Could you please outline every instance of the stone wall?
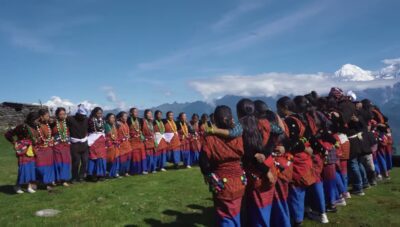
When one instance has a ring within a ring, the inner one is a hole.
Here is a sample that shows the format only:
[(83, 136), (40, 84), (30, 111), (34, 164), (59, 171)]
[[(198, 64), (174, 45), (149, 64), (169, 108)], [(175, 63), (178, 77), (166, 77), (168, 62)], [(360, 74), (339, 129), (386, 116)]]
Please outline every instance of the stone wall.
[(25, 119), (29, 112), (33, 111), (37, 111), (42, 108), (47, 108), (46, 106), (34, 105), (30, 104), (16, 103), (8, 102), (4, 102), (0, 104), (0, 131), (3, 132), (8, 129), (17, 125), (24, 122)]

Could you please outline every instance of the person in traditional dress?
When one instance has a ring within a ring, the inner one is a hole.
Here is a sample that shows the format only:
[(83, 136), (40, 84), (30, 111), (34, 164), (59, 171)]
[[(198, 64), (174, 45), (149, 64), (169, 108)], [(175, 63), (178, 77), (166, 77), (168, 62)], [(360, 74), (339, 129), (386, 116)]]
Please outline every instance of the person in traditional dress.
[(70, 186), (67, 182), (71, 180), (71, 164), (70, 141), (70, 136), (69, 130), (67, 124), (67, 114), (65, 108), (60, 107), (56, 109), (55, 114), (56, 116), (55, 125), (53, 128), (52, 132), (55, 139), (55, 144), (53, 148), (54, 152), (55, 164), (55, 176), (56, 182), (61, 184), (64, 186)]
[[(289, 189), (288, 202), (291, 218), (294, 226), (300, 226), (304, 220), (305, 206), (305, 198), (307, 189), (311, 186), (316, 183), (317, 180), (313, 170), (313, 161), (312, 157), (313, 151), (308, 140), (305, 137), (306, 127), (295, 113), (296, 107), (294, 103), (290, 98), (285, 96), (281, 98), (277, 101), (277, 110), (279, 115), (281, 116), (288, 128), (289, 135), (283, 142), (286, 151), (291, 153), (293, 156), (293, 170), (292, 181), (289, 185)], [(321, 221), (328, 222), (326, 214), (321, 215)], [(325, 209), (324, 205), (323, 209)]]
[(53, 150), (54, 142), (54, 138), (52, 135), (52, 128), (50, 125), (50, 112), (46, 109), (39, 109), (39, 122), (36, 127), (36, 131), (38, 132), (39, 137), (35, 147), (36, 163), (36, 167), (37, 179), (39, 183), (46, 187), (47, 190), (52, 190), (52, 187), (55, 183), (54, 153)]
[(165, 127), (164, 123), (162, 119), (162, 113), (160, 110), (156, 110), (155, 113), (154, 129), (156, 138), (157, 145), (156, 150), (157, 164), (157, 170), (162, 171), (166, 171), (165, 166), (166, 168), (167, 157), (168, 145), (166, 141), (164, 136), (165, 134)]
[(178, 119), (177, 125), (178, 127), (178, 132), (180, 140), (180, 144), (181, 156), (183, 160), (183, 163), (186, 168), (191, 168), (190, 144), (191, 135), (190, 132), (190, 127), (187, 121), (187, 117), (185, 112), (184, 114), (183, 112), (179, 114)]
[(123, 111), (121, 111), (116, 115), (117, 123), (116, 121), (117, 133), (119, 142), (120, 160), (120, 169), (119, 171), (121, 176), (129, 176), (131, 164), (132, 156), (132, 149), (130, 139), (130, 134), (129, 125), (127, 124), (128, 116), (127, 112)]
[(286, 124), (273, 112), (269, 108), (266, 103), (260, 100), (256, 100), (254, 103), (256, 112), (256, 116), (259, 120), (261, 125), (265, 125), (264, 128), (269, 125), (263, 121), (268, 121), (271, 129), (269, 140), (274, 144), (272, 153), (274, 161), (278, 171), (277, 176), (277, 180), (275, 186), (274, 195), (272, 203), (270, 223), (271, 226), (276, 226), (291, 227), (289, 207), (287, 203), (289, 188), (289, 183), (292, 179), (293, 167), (292, 163), (293, 161), (293, 156), (289, 152), (285, 152), (285, 149), (282, 143), (283, 139), (287, 138), (289, 135)]
[(330, 112), (329, 115), (332, 122), (332, 128), (331, 126), (332, 133), (336, 134), (339, 142), (340, 146), (337, 150), (337, 155), (339, 159), (337, 166), (337, 175), (336, 173), (338, 191), (341, 195), (343, 199), (341, 199), (338, 203), (343, 204), (343, 200), (352, 198), (348, 190), (348, 162), (350, 154), (350, 142), (347, 136), (348, 127), (344, 122), (342, 113), (338, 109), (338, 104), (335, 98), (331, 97), (328, 97), (327, 105)]
[(80, 104), (75, 115), (67, 117), (67, 125), (70, 132), (71, 142), (70, 148), (72, 161), (72, 183), (79, 183), (85, 178), (87, 170), (88, 162), (88, 117), (87, 119), (88, 112), (84, 105)]
[(88, 131), (89, 133), (88, 138), (89, 152), (88, 175), (88, 179), (94, 182), (98, 180), (103, 181), (105, 178), (107, 170), (107, 154), (105, 132), (104, 126), (103, 111), (101, 107), (95, 107), (92, 111), (90, 115), (88, 123), (89, 124)]
[[(304, 96), (296, 96), (293, 100), (296, 106), (296, 113), (300, 121), (305, 125), (304, 137), (309, 143), (313, 151), (312, 154), (312, 172), (316, 181), (307, 188), (306, 195), (306, 212), (309, 218), (322, 223), (329, 223), (326, 212), (327, 212), (326, 198), (329, 197), (325, 195), (324, 186), (324, 179), (329, 180), (330, 184), (330, 188), (334, 186), (333, 190), (336, 189), (335, 178), (336, 178), (335, 165), (329, 162), (329, 166), (324, 165), (326, 154), (332, 152), (336, 158), (335, 150), (333, 146), (335, 139), (328, 133), (326, 129), (329, 128), (329, 121), (322, 114), (318, 112), (310, 101)], [(330, 207), (334, 213), (335, 207)], [(323, 171), (329, 170), (327, 174)], [(324, 167), (331, 167), (327, 169)]]
[(244, 130), (242, 135), (244, 148), (243, 166), (247, 176), (248, 183), (246, 187), (246, 209), (249, 226), (269, 226), (270, 222), (272, 203), (275, 190), (275, 184), (277, 176), (277, 173), (272, 156), (272, 151), (273, 145), (269, 139), (271, 130), (268, 120), (262, 119), (257, 119), (255, 115), (255, 107), (253, 101), (246, 99), (241, 99), (237, 104), (237, 113), (239, 121)]
[(375, 131), (375, 135), (379, 142), (378, 145), (377, 156), (377, 162), (379, 170), (379, 174), (378, 176), (380, 180), (382, 177), (387, 180), (390, 180), (389, 172), (392, 167), (392, 149), (393, 141), (390, 128), (388, 122), (388, 118), (384, 115), (382, 113), (378, 107), (372, 105), (371, 100), (363, 100), (366, 105), (370, 106), (372, 113), (372, 119), (377, 123), (374, 125)]
[(190, 153), (191, 161), (192, 165), (198, 164), (199, 158), (199, 154), (201, 150), (200, 124), (199, 119), (199, 115), (197, 114), (193, 114), (191, 119), (190, 124), (192, 130), (190, 140)]
[(7, 131), (4, 136), (14, 147), (18, 161), (18, 175), (15, 187), (14, 187), (16, 194), (23, 194), (24, 192), (23, 187), (26, 187), (26, 191), (29, 193), (35, 193), (34, 186), (36, 179), (36, 167), (35, 158), (34, 147), (38, 141), (38, 133), (36, 130), (36, 126), (39, 116), (37, 112), (30, 112), (26, 118), (25, 123), (21, 124), (17, 126), (13, 129)]
[(174, 113), (170, 111), (169, 110), (166, 114), (166, 121), (164, 122), (165, 128), (165, 134), (168, 135), (168, 140), (165, 141), (168, 143), (168, 153), (167, 158), (169, 156), (168, 161), (174, 164), (175, 168), (179, 167), (178, 166), (181, 161), (181, 153), (180, 148), (181, 150), (181, 145), (177, 127), (176, 123), (174, 120)]
[(118, 178), (120, 177), (119, 173), (120, 169), (120, 151), (119, 149), (120, 145), (120, 141), (118, 137), (118, 133), (116, 125), (116, 118), (114, 114), (113, 113), (109, 113), (106, 117), (105, 130), (106, 137), (107, 159), (107, 167), (108, 177), (111, 178)]
[[(229, 138), (213, 135), (205, 136), (205, 141), (203, 151), (200, 156), (200, 164), (201, 170), (205, 178), (209, 185), (210, 190), (213, 194), (213, 200), (217, 218), (216, 225), (219, 226), (241, 226), (240, 212), (241, 208), (242, 200), (245, 190), (246, 178), (241, 164), (241, 160), (244, 154), (242, 137)], [(229, 107), (225, 106), (218, 106), (215, 110), (215, 122), (218, 128), (230, 130), (234, 126), (232, 113)]]
[(142, 124), (142, 129), (145, 140), (144, 142), (146, 155), (147, 165), (149, 172), (153, 173), (157, 173), (156, 168), (157, 168), (156, 164), (157, 160), (155, 160), (156, 156), (155, 155), (155, 150), (156, 146), (155, 135), (152, 111), (150, 109), (146, 109), (144, 112), (144, 118)]
[(130, 116), (128, 120), (129, 129), (130, 133), (130, 140), (132, 151), (132, 159), (130, 171), (130, 175), (137, 174), (148, 174), (148, 170), (144, 142), (145, 139), (142, 132), (142, 121), (139, 117), (139, 112), (137, 108), (130, 108)]

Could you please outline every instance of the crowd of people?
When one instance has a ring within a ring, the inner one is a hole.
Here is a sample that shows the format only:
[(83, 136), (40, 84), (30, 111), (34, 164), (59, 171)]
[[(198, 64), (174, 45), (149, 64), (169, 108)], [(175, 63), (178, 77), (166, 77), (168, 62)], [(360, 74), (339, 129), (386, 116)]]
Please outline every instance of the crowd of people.
[[(329, 223), (327, 212), (337, 212), (337, 206), (347, 206), (346, 200), (353, 196), (365, 196), (364, 190), (377, 185), (378, 181), (389, 180), (389, 171), (392, 167), (392, 138), (388, 120), (368, 98), (357, 102), (355, 92), (344, 93), (340, 88), (332, 88), (327, 97), (319, 97), (315, 91), (302, 96), (280, 98), (276, 103), (277, 113), (275, 113), (261, 100), (242, 99), (237, 103), (236, 110), (239, 122), (234, 123), (232, 111), (228, 106), (216, 106), (213, 118), (214, 124), (204, 138), (200, 158), (200, 167), (213, 195), (214, 206), (216, 210), (218, 226), (240, 226), (241, 222), (248, 226), (301, 226), (305, 215), (321, 223)], [(352, 187), (348, 190), (349, 181)]]
[[(329, 223), (327, 212), (337, 212), (337, 206), (346, 206), (346, 201), (351, 195), (364, 196), (364, 190), (383, 180), (389, 180), (389, 171), (392, 167), (391, 155), (393, 142), (387, 118), (368, 100), (357, 101), (354, 92), (345, 93), (339, 88), (332, 88), (328, 96), (320, 98), (316, 92), (292, 98), (282, 97), (277, 101), (275, 114), (262, 100), (241, 99), (236, 105), (238, 121), (234, 121), (232, 110), (227, 106), (217, 106), (213, 114), (200, 116), (194, 113), (189, 121), (185, 113), (180, 113), (176, 119), (170, 110), (165, 115), (160, 111), (145, 110), (143, 118), (139, 118), (139, 109), (132, 108), (127, 112), (121, 111), (116, 115), (110, 113), (103, 117), (103, 110), (98, 106), (90, 112), (80, 104), (75, 115), (69, 116), (64, 108), (58, 107), (53, 117), (47, 109), (29, 113), (25, 122), (6, 132), (4, 137), (14, 145), (18, 161), (18, 177), (15, 189), (17, 194), (34, 193), (39, 186), (51, 191), (54, 186), (89, 181), (101, 181), (111, 178), (118, 178), (166, 171), (167, 162), (178, 168), (182, 164), (187, 168), (198, 164), (212, 193), (218, 226), (240, 226), (241, 222), (253, 226), (298, 226), (302, 224), (305, 215), (322, 223)], [(349, 183), (352, 187), (348, 192)]]

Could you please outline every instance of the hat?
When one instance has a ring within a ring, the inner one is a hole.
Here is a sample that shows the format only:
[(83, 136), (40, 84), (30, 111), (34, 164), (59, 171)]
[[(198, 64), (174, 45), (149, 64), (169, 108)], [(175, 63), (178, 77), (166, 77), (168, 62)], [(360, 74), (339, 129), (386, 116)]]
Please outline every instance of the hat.
[(84, 104), (79, 104), (78, 107), (76, 114), (84, 115), (86, 116), (88, 115), (88, 111), (85, 107)]

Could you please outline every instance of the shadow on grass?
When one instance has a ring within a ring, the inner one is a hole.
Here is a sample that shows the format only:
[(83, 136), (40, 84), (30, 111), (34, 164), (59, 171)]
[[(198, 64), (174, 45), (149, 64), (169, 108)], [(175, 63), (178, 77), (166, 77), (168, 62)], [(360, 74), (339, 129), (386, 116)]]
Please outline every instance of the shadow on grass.
[(167, 223), (163, 223), (159, 220), (153, 219), (154, 218), (147, 219), (143, 219), (147, 224), (153, 227), (157, 227), (162, 226), (160, 227), (179, 226), (195, 226), (199, 225), (208, 226), (214, 226), (214, 211), (213, 207), (206, 207), (194, 204), (191, 204), (186, 207), (194, 210), (193, 213), (184, 213), (180, 211), (171, 210), (167, 210), (163, 211), (163, 215), (173, 216), (175, 217), (175, 221)]
[(16, 194), (14, 189), (14, 185), (1, 185), (0, 188), (0, 193), (6, 194), (9, 195), (14, 195)]

